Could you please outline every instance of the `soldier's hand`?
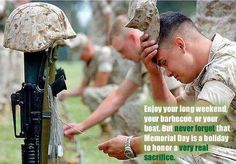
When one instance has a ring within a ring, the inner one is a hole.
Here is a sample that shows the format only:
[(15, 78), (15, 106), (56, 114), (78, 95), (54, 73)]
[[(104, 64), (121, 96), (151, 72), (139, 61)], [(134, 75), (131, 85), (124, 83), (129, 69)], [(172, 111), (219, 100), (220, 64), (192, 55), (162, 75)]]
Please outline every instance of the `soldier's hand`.
[(155, 40), (148, 40), (149, 37), (148, 34), (144, 34), (140, 37), (141, 45), (141, 59), (143, 62), (145, 66), (150, 74), (156, 74), (158, 72), (159, 68), (156, 61), (156, 57), (158, 50), (158, 45), (157, 45)]
[(76, 135), (82, 133), (82, 128), (81, 124), (75, 123), (70, 123), (66, 125), (64, 125), (63, 130), (64, 128), (64, 133), (65, 137), (67, 137), (69, 139), (73, 139), (74, 135)]
[(128, 136), (124, 136), (120, 135), (116, 137), (103, 143), (99, 145), (98, 146), (99, 150), (103, 151), (106, 154), (108, 154), (108, 156), (116, 158), (120, 160), (124, 160), (128, 158), (127, 157), (126, 158), (124, 154), (125, 146), (125, 141), (127, 137)]
[(58, 99), (61, 101), (65, 100), (67, 97), (67, 95), (65, 91), (61, 91), (61, 92), (57, 94)]

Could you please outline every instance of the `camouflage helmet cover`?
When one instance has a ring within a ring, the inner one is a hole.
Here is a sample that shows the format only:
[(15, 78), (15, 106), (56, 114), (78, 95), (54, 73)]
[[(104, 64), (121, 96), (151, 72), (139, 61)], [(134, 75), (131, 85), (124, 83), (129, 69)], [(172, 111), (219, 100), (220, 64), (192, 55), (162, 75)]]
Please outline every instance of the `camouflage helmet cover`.
[(150, 35), (149, 39), (154, 39), (158, 38), (160, 30), (160, 19), (158, 10), (156, 6), (156, 0), (131, 0), (129, 6), (128, 15), (129, 21), (126, 27), (138, 29)]
[(28, 3), (20, 6), (13, 11), (9, 17), (6, 22), (4, 34), (4, 47), (25, 52), (35, 52), (43, 50), (53, 45), (56, 41), (75, 37), (76, 35), (71, 26), (66, 16), (62, 10), (55, 6), (47, 3), (37, 2), (32, 3)]

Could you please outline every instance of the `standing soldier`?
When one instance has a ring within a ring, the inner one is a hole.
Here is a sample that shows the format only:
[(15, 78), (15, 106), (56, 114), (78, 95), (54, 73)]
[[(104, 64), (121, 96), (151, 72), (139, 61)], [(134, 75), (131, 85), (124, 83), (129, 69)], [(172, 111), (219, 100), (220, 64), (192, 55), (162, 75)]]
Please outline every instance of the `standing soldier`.
[(3, 42), (3, 33), (5, 24), (5, 20), (7, 17), (10, 11), (8, 10), (12, 10), (16, 4), (4, 0), (0, 1), (0, 43), (1, 41), (0, 50), (0, 65), (3, 67), (0, 69), (0, 73), (2, 77), (0, 80), (0, 86), (1, 90), (0, 95), (0, 111), (7, 102), (7, 97), (11, 97), (8, 95), (14, 91), (20, 88), (22, 80), (23, 80), (23, 64), (22, 66), (23, 61), (23, 57), (20, 52), (15, 51), (4, 48), (2, 44)]
[(6, 2), (4, 1), (0, 1), (0, 43), (1, 41), (0, 50), (0, 63), (1, 67), (0, 72), (1, 77), (0, 80), (0, 89), (1, 87), (0, 96), (0, 110), (2, 110), (6, 101), (5, 95), (6, 93), (6, 86), (7, 72), (6, 67), (8, 55), (7, 57), (7, 50), (3, 47), (2, 42), (3, 44), (3, 38), (4, 24), (5, 10)]
[(112, 14), (111, 3), (109, 0), (102, 0), (98, 1), (90, 1), (90, 3), (92, 10), (92, 14), (93, 18), (91, 20), (89, 29), (88, 33), (91, 38), (93, 43), (100, 45), (105, 45), (106, 43), (109, 30), (109, 29), (111, 25)]

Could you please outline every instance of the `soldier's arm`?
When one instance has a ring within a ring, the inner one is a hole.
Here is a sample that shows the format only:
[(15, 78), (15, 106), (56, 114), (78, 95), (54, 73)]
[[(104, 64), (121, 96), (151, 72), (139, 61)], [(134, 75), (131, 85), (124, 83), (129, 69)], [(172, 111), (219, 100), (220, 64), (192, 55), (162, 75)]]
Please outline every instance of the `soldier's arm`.
[[(124, 155), (125, 146), (124, 148), (124, 144), (127, 137), (127, 136), (120, 135), (107, 141), (103, 143), (98, 145), (99, 150), (101, 150), (105, 153), (112, 157), (116, 158), (120, 160), (124, 160), (128, 158)], [(134, 153), (134, 154), (138, 155), (143, 153), (142, 147), (143, 143), (143, 136), (138, 136), (140, 137), (133, 137), (131, 140), (131, 147)], [(198, 100), (196, 103), (196, 105), (209, 105), (210, 103), (206, 101), (202, 100)], [(180, 97), (178, 97), (177, 100), (179, 102), (184, 103), (185, 101)]]
[(156, 41), (152, 40), (148, 40), (149, 35), (145, 34), (140, 38), (141, 44), (141, 48), (142, 46), (141, 53), (141, 58), (145, 66), (149, 73), (153, 96), (154, 100), (158, 103), (162, 103), (175, 104), (177, 103), (177, 101), (174, 95), (170, 92), (163, 76), (162, 75), (160, 67), (158, 66), (156, 61), (152, 60), (155, 59), (158, 51), (158, 45), (156, 45)]
[(83, 93), (84, 89), (88, 86), (89, 82), (85, 80), (83, 80), (79, 87), (80, 88), (74, 89), (76, 90), (71, 90), (70, 94), (69, 92), (70, 96), (81, 96)]
[(125, 80), (119, 87), (119, 88), (111, 93), (99, 106), (88, 118), (81, 123), (83, 126), (82, 125), (83, 130), (85, 130), (100, 122), (101, 121), (115, 113), (125, 102), (128, 98), (139, 86), (136, 84), (128, 80)]
[(108, 72), (98, 72), (95, 77), (95, 79), (93, 85), (94, 86), (98, 87), (105, 86), (108, 82), (110, 75), (110, 73)]
[(173, 104), (177, 104), (177, 100), (173, 94), (172, 94), (168, 88), (167, 83), (166, 83), (164, 78), (161, 73), (160, 71), (159, 74), (150, 74), (150, 78), (151, 86), (153, 91), (152, 91), (154, 99), (156, 102), (157, 103), (162, 103)]
[(68, 126), (64, 127), (64, 134), (68, 137), (70, 137), (74, 135), (79, 133), (79, 131), (84, 131), (95, 125), (103, 120), (108, 117), (115, 113), (125, 102), (128, 98), (130, 96), (138, 89), (139, 85), (136, 84), (129, 80), (124, 80), (117, 90), (113, 91), (99, 106), (88, 118), (81, 123), (79, 124), (71, 124), (71, 126)]
[[(103, 143), (98, 145), (99, 150), (101, 150), (105, 153), (112, 157), (116, 158), (120, 160), (124, 160), (128, 158), (124, 155), (125, 147), (125, 143), (124, 145), (126, 138), (127, 140), (127, 136), (120, 135), (107, 141)], [(131, 147), (134, 153), (135, 154), (137, 155), (142, 153), (142, 141), (143, 141), (142, 137), (133, 137), (131, 140)]]
[(59, 99), (59, 100), (63, 101), (65, 99), (69, 97), (81, 96), (82, 95), (84, 90), (88, 85), (88, 81), (84, 80), (83, 80), (79, 87), (69, 90), (65, 90), (60, 93), (57, 95)]

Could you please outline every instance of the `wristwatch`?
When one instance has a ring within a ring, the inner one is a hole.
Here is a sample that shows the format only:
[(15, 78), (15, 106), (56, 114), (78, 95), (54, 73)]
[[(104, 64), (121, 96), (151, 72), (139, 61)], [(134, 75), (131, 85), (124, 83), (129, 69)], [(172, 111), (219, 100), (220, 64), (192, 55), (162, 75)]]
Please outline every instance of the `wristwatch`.
[(125, 149), (124, 154), (127, 158), (131, 159), (129, 158), (134, 158), (135, 156), (135, 155), (131, 147), (131, 143), (130, 145), (131, 141), (131, 138), (132, 140), (133, 136), (129, 136), (125, 141)]

